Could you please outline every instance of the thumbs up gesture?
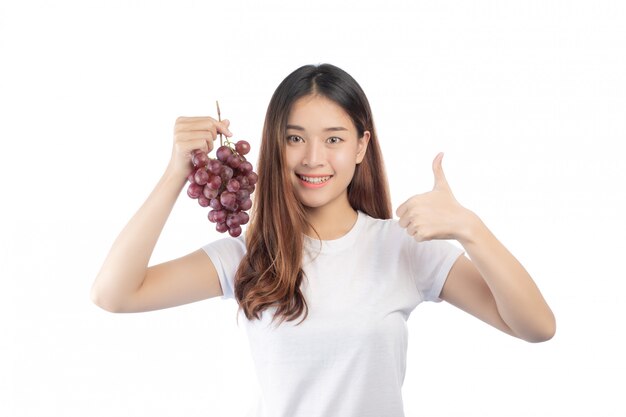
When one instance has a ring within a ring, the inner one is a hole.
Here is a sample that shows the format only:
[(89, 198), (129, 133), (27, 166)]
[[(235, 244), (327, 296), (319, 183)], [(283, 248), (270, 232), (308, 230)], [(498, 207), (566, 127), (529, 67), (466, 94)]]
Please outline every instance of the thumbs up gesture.
[(474, 213), (460, 205), (455, 198), (445, 176), (442, 166), (443, 153), (439, 153), (435, 158), (432, 165), (434, 176), (434, 187), (431, 191), (411, 197), (397, 208), (396, 214), (399, 218), (399, 223), (417, 242), (437, 239), (460, 239), (469, 232), (470, 223), (474, 217)]

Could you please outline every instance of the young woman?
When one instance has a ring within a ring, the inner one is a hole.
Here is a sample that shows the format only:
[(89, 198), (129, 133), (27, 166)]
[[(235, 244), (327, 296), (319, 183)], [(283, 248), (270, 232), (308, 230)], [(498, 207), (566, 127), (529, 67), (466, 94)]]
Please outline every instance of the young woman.
[[(257, 168), (259, 174), (251, 220), (244, 236), (222, 238), (180, 258), (147, 267), (155, 244), (192, 167), (189, 157), (195, 148), (210, 151), (219, 132), (231, 137), (228, 120), (219, 122), (209, 117), (182, 117), (176, 120), (172, 159), (153, 192), (117, 238), (92, 288), (92, 298), (97, 305), (111, 312), (139, 312), (165, 308), (219, 296), (236, 299), (248, 334), (262, 393), (255, 416), (404, 416), (401, 390), (406, 370), (407, 319), (416, 306), (423, 301), (446, 301), (506, 333), (530, 342), (547, 341), (555, 332), (555, 318), (531, 277), (474, 213), (457, 202), (443, 173), (441, 152), (433, 161), (434, 190), (408, 199), (396, 211), (399, 220), (393, 220), (386, 175), (370, 108), (364, 92), (350, 75), (333, 65), (304, 66), (291, 73), (277, 88), (268, 106)], [(463, 251), (443, 239), (455, 239), (463, 246)]]

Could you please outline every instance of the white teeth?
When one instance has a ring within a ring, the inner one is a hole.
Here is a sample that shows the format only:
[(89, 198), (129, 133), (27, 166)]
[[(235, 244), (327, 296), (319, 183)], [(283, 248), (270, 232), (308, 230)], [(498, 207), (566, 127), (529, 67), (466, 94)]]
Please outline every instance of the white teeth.
[(310, 183), (317, 184), (325, 182), (329, 179), (331, 178), (331, 176), (321, 177), (317, 177), (313, 178), (311, 177), (307, 177), (299, 175), (299, 179), (300, 178), (305, 181)]

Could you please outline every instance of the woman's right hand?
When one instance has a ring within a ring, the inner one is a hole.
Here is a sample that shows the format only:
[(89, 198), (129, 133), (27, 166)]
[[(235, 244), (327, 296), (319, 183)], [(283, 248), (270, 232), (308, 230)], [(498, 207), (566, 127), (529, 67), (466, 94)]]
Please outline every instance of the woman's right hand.
[(174, 140), (171, 158), (168, 168), (181, 177), (186, 178), (191, 171), (193, 167), (191, 160), (194, 150), (199, 149), (208, 154), (214, 147), (213, 141), (217, 138), (218, 132), (230, 137), (233, 135), (228, 128), (230, 123), (226, 118), (220, 122), (210, 117), (181, 117), (176, 119), (174, 130)]

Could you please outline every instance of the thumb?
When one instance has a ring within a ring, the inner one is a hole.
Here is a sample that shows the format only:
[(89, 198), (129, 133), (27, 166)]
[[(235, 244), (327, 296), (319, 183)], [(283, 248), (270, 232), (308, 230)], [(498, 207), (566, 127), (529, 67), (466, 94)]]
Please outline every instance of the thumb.
[(439, 152), (433, 161), (432, 167), (434, 175), (434, 189), (439, 188), (449, 188), (449, 186), (442, 167), (442, 161), (444, 154), (443, 152)]

